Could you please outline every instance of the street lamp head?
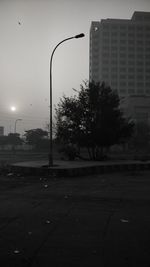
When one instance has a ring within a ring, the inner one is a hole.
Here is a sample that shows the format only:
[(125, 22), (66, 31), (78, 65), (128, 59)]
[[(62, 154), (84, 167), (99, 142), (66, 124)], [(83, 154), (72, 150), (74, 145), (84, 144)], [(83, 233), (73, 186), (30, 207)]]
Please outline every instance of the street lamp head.
[(81, 38), (85, 36), (84, 33), (82, 33), (77, 35), (73, 38)]

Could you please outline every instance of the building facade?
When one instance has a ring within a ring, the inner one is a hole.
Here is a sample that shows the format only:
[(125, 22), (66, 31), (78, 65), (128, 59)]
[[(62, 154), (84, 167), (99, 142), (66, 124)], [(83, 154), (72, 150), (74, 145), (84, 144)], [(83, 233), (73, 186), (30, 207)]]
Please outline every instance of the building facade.
[[(150, 107), (150, 12), (135, 12), (130, 20), (120, 19), (106, 19), (99, 21), (94, 21), (91, 23), (90, 36), (90, 54), (89, 79), (97, 82), (105, 81), (112, 89), (117, 91), (120, 97), (124, 97), (125, 101), (123, 105), (125, 109), (131, 110), (130, 103), (136, 106), (136, 110), (132, 107), (132, 116), (136, 118), (136, 114), (140, 117), (139, 112), (141, 112), (145, 115), (146, 112), (147, 114), (148, 121), (150, 116), (150, 111), (148, 107)], [(139, 111), (137, 110), (139, 105)]]

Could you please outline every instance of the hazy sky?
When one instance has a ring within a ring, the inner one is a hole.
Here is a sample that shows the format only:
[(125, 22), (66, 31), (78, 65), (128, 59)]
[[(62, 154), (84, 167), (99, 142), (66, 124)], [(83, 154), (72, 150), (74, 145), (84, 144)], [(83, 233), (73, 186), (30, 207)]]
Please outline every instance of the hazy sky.
[[(17, 122), (17, 131), (21, 133), (25, 130), (40, 127), (44, 128), (49, 116), (49, 61), (53, 48), (63, 39), (73, 36), (82, 32), (85, 34), (85, 38), (70, 40), (61, 45), (56, 51), (53, 60), (53, 104), (57, 104), (60, 98), (63, 94), (70, 95), (74, 94), (73, 88), (78, 89), (82, 81), (89, 78), (89, 33), (91, 21), (100, 21), (101, 19), (112, 18), (130, 19), (134, 11), (150, 11), (150, 0), (0, 0), (0, 93), (0, 126), (5, 126), (5, 135), (9, 132), (14, 132), (15, 119), (23, 119)], [(11, 112), (11, 106), (15, 106), (17, 111)]]

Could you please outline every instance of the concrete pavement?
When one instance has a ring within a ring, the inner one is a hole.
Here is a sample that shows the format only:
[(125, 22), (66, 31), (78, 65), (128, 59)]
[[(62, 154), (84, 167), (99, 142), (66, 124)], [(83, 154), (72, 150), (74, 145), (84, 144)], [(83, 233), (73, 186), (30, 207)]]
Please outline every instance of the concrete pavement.
[(54, 166), (53, 166), (49, 168), (48, 165), (48, 161), (44, 160), (33, 161), (19, 162), (11, 165), (12, 171), (19, 172), (24, 172), (24, 174), (37, 175), (43, 175), (54, 174), (58, 176), (69, 177), (94, 174), (110, 172), (114, 172), (130, 170), (150, 170), (150, 161), (123, 160), (111, 161), (113, 160), (103, 161), (81, 161), (83, 160), (69, 161), (55, 160), (54, 162)]
[(69, 266), (95, 267), (100, 266), (104, 267), (115, 266), (150, 266), (150, 258), (149, 254), (150, 246), (149, 242), (150, 236), (150, 188), (149, 171), (133, 171), (124, 173), (93, 175), (69, 179), (49, 178), (49, 176), (29, 177), (10, 175), (4, 177), (0, 176), (0, 252), (1, 265), (5, 267), (22, 267), (26, 266), (35, 267), (46, 267), (51, 266), (56, 267)]

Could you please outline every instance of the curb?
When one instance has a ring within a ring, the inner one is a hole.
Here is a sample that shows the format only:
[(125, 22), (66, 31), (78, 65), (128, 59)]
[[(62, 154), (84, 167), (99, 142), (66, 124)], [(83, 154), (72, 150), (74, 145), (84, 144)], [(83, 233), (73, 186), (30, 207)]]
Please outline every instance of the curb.
[(15, 172), (16, 173), (22, 173), (25, 175), (34, 175), (38, 176), (43, 175), (63, 177), (71, 177), (84, 176), (94, 174), (112, 173), (117, 172), (131, 171), (150, 170), (150, 162), (138, 162), (132, 163), (134, 162), (129, 163), (123, 162), (125, 163), (119, 163), (113, 164), (109, 163), (105, 164), (97, 165), (90, 166), (81, 166), (69, 168), (65, 167), (50, 167), (52, 168), (40, 167), (24, 166), (18, 165), (20, 166), (15, 165), (11, 165), (11, 171)]

